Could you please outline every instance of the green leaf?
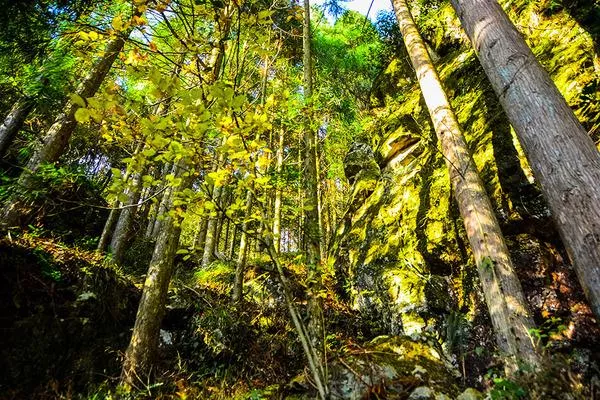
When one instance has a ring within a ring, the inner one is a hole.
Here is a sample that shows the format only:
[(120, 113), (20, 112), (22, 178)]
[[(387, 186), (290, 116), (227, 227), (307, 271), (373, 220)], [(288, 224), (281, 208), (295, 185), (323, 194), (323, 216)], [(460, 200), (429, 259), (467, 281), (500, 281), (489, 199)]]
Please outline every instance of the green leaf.
[(153, 148), (146, 148), (142, 153), (143, 155), (147, 157), (151, 157), (155, 155), (156, 154), (156, 150)]

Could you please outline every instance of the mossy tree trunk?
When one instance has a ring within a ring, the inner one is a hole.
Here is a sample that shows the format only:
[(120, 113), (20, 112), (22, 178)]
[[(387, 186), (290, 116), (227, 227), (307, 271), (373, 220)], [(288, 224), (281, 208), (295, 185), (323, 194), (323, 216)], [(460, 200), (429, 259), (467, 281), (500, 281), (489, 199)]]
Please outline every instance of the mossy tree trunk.
[(580, 282), (590, 302), (596, 316), (600, 317), (600, 154), (588, 134), (579, 122), (548, 74), (537, 60), (521, 35), (496, 0), (452, 0), (453, 5), (487, 75), (523, 147), (535, 176), (549, 204), (562, 239), (573, 262)]
[(400, 29), (435, 129), (449, 171), (450, 179), (473, 253), (499, 348), (508, 356), (507, 365), (511, 371), (517, 366), (517, 359), (535, 365), (539, 362), (537, 350), (529, 334), (529, 330), (534, 326), (520, 283), (516, 275), (504, 238), (483, 184), (479, 176), (462, 132), (427, 50), (410, 13), (406, 0), (394, 0), (393, 4)]
[[(178, 244), (181, 230), (180, 226), (169, 213), (165, 213), (162, 228), (158, 233), (154, 250), (144, 285), (141, 299), (139, 304), (131, 339), (125, 355), (121, 378), (122, 382), (132, 387), (145, 387), (147, 376), (152, 370), (155, 355), (159, 342), (160, 325), (164, 316), (166, 299), (174, 264), (174, 258)], [(168, 194), (167, 208), (171, 209), (173, 202), (173, 196)], [(177, 177), (181, 172), (181, 165), (178, 165)], [(190, 177), (182, 179), (191, 181)]]
[(318, 174), (318, 160), (316, 136), (312, 126), (312, 116), (313, 76), (312, 59), (310, 1), (304, 0), (303, 43), (303, 86), (306, 106), (306, 114), (304, 118), (304, 133), (303, 137), (304, 145), (304, 169), (303, 173), (304, 185), (304, 215), (303, 234), (306, 247), (306, 261), (308, 272), (309, 289), (308, 298), (308, 309), (309, 319), (308, 326), (309, 336), (314, 347), (319, 350), (319, 355), (323, 356), (323, 350), (325, 331), (321, 298), (319, 294), (322, 289), (321, 249), (321, 223), (319, 207)]

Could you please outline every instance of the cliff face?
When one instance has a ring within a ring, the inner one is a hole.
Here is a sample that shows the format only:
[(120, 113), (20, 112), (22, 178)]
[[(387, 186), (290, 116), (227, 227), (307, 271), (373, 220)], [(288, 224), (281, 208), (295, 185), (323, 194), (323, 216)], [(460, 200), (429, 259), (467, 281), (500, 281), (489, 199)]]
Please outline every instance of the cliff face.
[[(385, 106), (376, 110), (363, 139), (374, 149), (373, 157), (382, 169), (380, 175), (351, 176), (355, 186), (353, 203), (338, 233), (335, 261), (336, 271), (346, 277), (353, 306), (371, 320), (380, 321), (378, 328), (383, 333), (416, 335), (431, 334), (443, 339), (448, 350), (468, 356), (472, 351), (492, 341), (486, 326), (487, 313), (461, 220), (452, 196), (446, 168), (412, 71), (402, 58), (389, 65), (386, 79), (397, 81), (399, 95), (387, 97)], [(598, 331), (547, 208), (528, 167), (526, 159), (449, 3), (433, 1), (415, 9), (414, 15), (429, 46), (450, 99), (465, 133), (474, 158), (500, 221), (530, 305), (540, 326), (552, 333), (551, 345), (573, 348), (589, 348)], [(597, 46), (600, 5), (590, 2), (520, 1), (504, 3), (512, 20), (522, 31), (537, 57), (549, 71), (560, 90), (599, 146), (600, 72)], [(582, 16), (582, 6), (591, 12)]]

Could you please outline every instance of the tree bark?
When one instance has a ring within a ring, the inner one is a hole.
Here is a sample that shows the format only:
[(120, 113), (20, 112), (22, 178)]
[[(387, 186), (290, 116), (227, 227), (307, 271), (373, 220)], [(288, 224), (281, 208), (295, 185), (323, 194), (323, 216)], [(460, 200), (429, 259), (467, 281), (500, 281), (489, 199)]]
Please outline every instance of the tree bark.
[[(132, 387), (143, 387), (146, 382), (147, 374), (151, 371), (159, 340), (160, 325), (164, 316), (166, 299), (174, 264), (174, 258), (177, 248), (181, 231), (180, 224), (176, 224), (171, 215), (167, 212), (164, 217), (164, 224), (158, 235), (151, 262), (149, 267), (137, 313), (130, 343), (126, 351), (121, 377), (121, 381)], [(167, 209), (172, 209), (173, 196), (168, 195)], [(186, 177), (179, 188), (185, 187), (192, 178)], [(181, 170), (181, 161), (177, 166), (177, 177)]]
[(118, 265), (122, 263), (127, 243), (129, 242), (129, 237), (135, 213), (137, 209), (136, 205), (139, 201), (142, 188), (142, 173), (135, 173), (132, 180), (131, 185), (128, 190), (128, 197), (126, 207), (121, 210), (112, 238), (110, 246), (113, 261)]
[(23, 97), (15, 103), (1, 125), (0, 126), (0, 158), (2, 158), (12, 143), (16, 135), (23, 125), (25, 120), (34, 107), (33, 99), (25, 97)]
[(600, 155), (593, 142), (572, 111), (548, 74), (537, 60), (521, 35), (496, 0), (452, 0), (453, 5), (487, 75), (523, 147), (535, 176), (540, 184), (542, 192), (548, 201), (562, 239), (572, 260), (580, 282), (596, 316), (600, 318)]
[(236, 266), (232, 296), (233, 303), (242, 300), (243, 290), (243, 281), (245, 270), (249, 242), (247, 233), (248, 227), (249, 229), (248, 219), (251, 213), (252, 203), (252, 192), (248, 189), (246, 196), (246, 206), (245, 219), (242, 225), (240, 244)]
[(97, 251), (103, 252), (107, 249), (115, 224), (119, 217), (121, 210), (119, 207), (119, 202), (116, 202), (115, 206), (112, 208), (106, 221), (100, 238), (97, 247)]
[(279, 253), (281, 245), (281, 217), (282, 195), (282, 187), (281, 176), (283, 165), (283, 152), (285, 131), (282, 127), (279, 132), (277, 152), (276, 153), (276, 172), (277, 180), (276, 184), (273, 217), (273, 230), (274, 244), (276, 252)]
[(520, 283), (516, 275), (504, 238), (483, 184), (479, 176), (462, 132), (427, 50), (410, 13), (406, 0), (394, 0), (393, 5), (402, 35), (418, 80), (449, 170), (450, 179), (473, 253), (499, 348), (509, 356), (507, 363), (508, 370), (513, 371), (517, 366), (517, 360), (537, 365), (539, 361), (537, 350), (529, 334), (529, 330), (534, 326)]
[[(202, 268), (206, 268), (213, 261), (217, 236), (218, 220), (218, 211), (215, 211), (216, 215), (207, 216), (208, 220), (205, 238), (205, 242), (201, 266)], [(215, 204), (215, 209), (218, 204), (222, 188), (215, 186), (212, 191), (212, 200)]]
[[(65, 150), (77, 123), (74, 115), (81, 106), (70, 99), (66, 105), (63, 112), (59, 115), (46, 133), (42, 143), (37, 148), (21, 174), (17, 186), (24, 191), (32, 191), (34, 184), (33, 175), (42, 164), (56, 162)], [(75, 93), (84, 100), (95, 95), (118, 55), (123, 48), (127, 38), (131, 32), (131, 28), (123, 35), (119, 34), (108, 43), (103, 55), (94, 66), (83, 80)], [(2, 227), (7, 228), (21, 225), (22, 219), (29, 213), (21, 199), (17, 196), (12, 196), (5, 206), (2, 211)], [(141, 15), (140, 9), (135, 7), (134, 17)]]

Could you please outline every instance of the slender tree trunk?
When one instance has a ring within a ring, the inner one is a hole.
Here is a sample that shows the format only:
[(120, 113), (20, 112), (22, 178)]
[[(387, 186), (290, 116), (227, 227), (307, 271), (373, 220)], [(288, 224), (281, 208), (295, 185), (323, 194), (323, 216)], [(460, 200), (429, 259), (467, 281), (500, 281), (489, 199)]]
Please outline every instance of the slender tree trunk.
[[(320, 240), (318, 202), (318, 191), (316, 142), (315, 133), (311, 127), (311, 118), (308, 114), (305, 119), (304, 134), (304, 145), (305, 151), (304, 155), (305, 209), (305, 224), (304, 229), (308, 253), (308, 261), (309, 265), (315, 266), (319, 263), (320, 255)], [(309, 107), (312, 100), (313, 84), (310, 15), (310, 5), (309, 0), (304, 0), (303, 50), (304, 78), (304, 94)]]
[(393, 5), (403, 38), (415, 71), (448, 167), (452, 186), (472, 249), (498, 344), (500, 349), (512, 358), (507, 364), (509, 370), (516, 368), (518, 359), (537, 366), (539, 360), (537, 350), (528, 332), (534, 325), (520, 283), (515, 273), (505, 241), (487, 194), (478, 173), (455, 115), (450, 105), (433, 64), (410, 13), (406, 0), (394, 0)]
[[(161, 200), (157, 205), (156, 215), (154, 219), (154, 224), (152, 228), (151, 238), (157, 238), (162, 228), (165, 218), (165, 217), (169, 210), (169, 205), (172, 199), (173, 188), (169, 186), (164, 190)], [(170, 165), (167, 170), (174, 175), (177, 173), (177, 164), (173, 165)], [(167, 174), (163, 175), (166, 177)]]
[[(305, 205), (304, 238), (307, 249), (306, 260), (308, 270), (310, 285), (308, 296), (308, 312), (309, 316), (308, 331), (314, 348), (318, 349), (319, 356), (324, 356), (324, 342), (325, 332), (322, 301), (319, 293), (322, 289), (321, 252), (321, 227), (318, 192), (318, 161), (316, 136), (311, 126), (311, 114), (313, 86), (312, 56), (311, 43), (310, 0), (304, 0), (303, 45), (304, 91), (308, 113), (305, 117), (304, 126), (304, 175)], [(326, 397), (330, 396), (327, 391)]]
[(273, 223), (273, 230), (274, 244), (276, 252), (279, 253), (281, 244), (281, 217), (282, 195), (282, 187), (281, 176), (283, 165), (283, 152), (285, 131), (282, 127), (279, 132), (277, 152), (276, 155), (276, 168), (277, 180), (275, 193)]
[(196, 248), (204, 250), (205, 246), (205, 242), (206, 234), (208, 227), (208, 217), (202, 217), (201, 221), (200, 221), (198, 234), (196, 240)]
[(226, 260), (227, 256), (227, 252), (229, 247), (230, 233), (231, 224), (229, 219), (226, 219), (228, 220), (222, 222), (222, 224), (225, 224), (225, 235), (223, 239), (223, 255)]
[[(69, 101), (66, 105), (63, 112), (58, 116), (53, 124), (46, 133), (42, 143), (38, 147), (22, 172), (17, 185), (25, 191), (31, 191), (34, 185), (33, 175), (41, 164), (56, 162), (66, 149), (77, 122), (74, 115), (80, 106), (77, 102)], [(131, 28), (123, 35), (118, 35), (108, 43), (103, 55), (83, 80), (76, 92), (79, 97), (84, 100), (95, 95), (118, 55), (123, 48), (127, 38), (131, 32)], [(21, 225), (23, 219), (29, 212), (19, 196), (13, 196), (7, 203), (2, 211), (2, 227), (7, 228)], [(137, 6), (134, 16), (142, 15)]]
[[(205, 242), (201, 267), (205, 268), (213, 261), (216, 242), (217, 238), (218, 218), (218, 211), (215, 211), (216, 215), (207, 216), (208, 222), (206, 231)], [(212, 201), (216, 204), (218, 204), (222, 188), (215, 186), (212, 192)]]
[(581, 284), (597, 317), (600, 317), (600, 155), (589, 135), (581, 125), (547, 73), (536, 59), (521, 35), (495, 0), (452, 0), (453, 5), (488, 77), (524, 149), (535, 176), (549, 204), (563, 241), (573, 262)]
[[(148, 225), (146, 229), (146, 237), (154, 239), (158, 235), (163, 220), (162, 218), (167, 209), (167, 205), (170, 200), (170, 196), (172, 189), (165, 183), (162, 184), (168, 187), (163, 187), (163, 191), (158, 202), (154, 204), (154, 208), (149, 219)], [(164, 164), (161, 176), (162, 182), (165, 182), (168, 174), (176, 172), (173, 164)]]
[(12, 143), (16, 135), (23, 125), (25, 120), (34, 107), (34, 102), (32, 98), (23, 97), (13, 105), (9, 113), (0, 126), (0, 158), (2, 158)]
[(232, 296), (232, 301), (237, 302), (242, 299), (243, 291), (243, 281), (247, 257), (249, 239), (247, 233), (246, 233), (249, 228), (248, 219), (251, 213), (252, 203), (252, 193), (249, 189), (246, 195), (246, 207), (245, 218), (242, 227), (239, 251), (236, 266)]
[(114, 206), (111, 210), (104, 226), (103, 231), (99, 240), (97, 247), (97, 251), (102, 252), (106, 250), (115, 225), (119, 217), (121, 210), (117, 201)]
[(122, 262), (123, 258), (129, 238), (130, 232), (137, 207), (136, 205), (139, 201), (142, 188), (142, 173), (135, 173), (132, 180), (131, 185), (128, 189), (128, 197), (126, 207), (122, 209), (112, 237), (111, 244), (110, 244), (113, 261), (119, 266)]
[(236, 240), (237, 232), (237, 226), (234, 224), (232, 224), (232, 233), (228, 251), (228, 258), (229, 260), (233, 260), (235, 253)]

